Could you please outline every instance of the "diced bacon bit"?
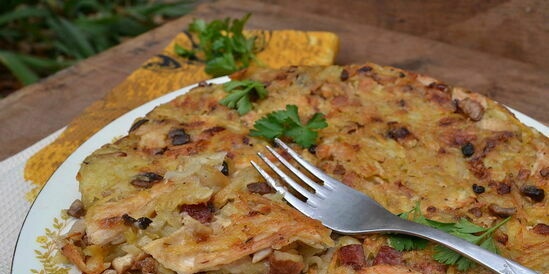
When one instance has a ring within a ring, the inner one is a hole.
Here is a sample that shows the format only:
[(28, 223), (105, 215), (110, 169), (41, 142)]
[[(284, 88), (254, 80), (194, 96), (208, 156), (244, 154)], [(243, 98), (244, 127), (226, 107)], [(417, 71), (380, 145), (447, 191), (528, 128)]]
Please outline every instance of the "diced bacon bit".
[(530, 170), (525, 168), (521, 168), (523, 169), (520, 169), (517, 175), (517, 179), (523, 181), (528, 179), (530, 175)]
[(366, 263), (365, 256), (363, 248), (361, 244), (352, 244), (343, 246), (339, 249), (337, 254), (339, 263), (342, 265), (346, 265), (351, 267), (355, 270), (361, 269)]
[(549, 235), (549, 225), (547, 225), (543, 223), (538, 223), (533, 227), (533, 231), (538, 234), (545, 235)]
[(264, 182), (254, 182), (256, 183), (251, 183), (247, 185), (247, 188), (249, 192), (258, 194), (262, 195), (270, 193), (274, 193), (275, 191), (268, 183)]
[(501, 195), (507, 194), (511, 192), (511, 186), (508, 184), (504, 182), (500, 182), (495, 185), (497, 193)]
[(478, 102), (474, 100), (469, 98), (465, 98), (465, 99), (458, 101), (458, 108), (468, 117), (472, 120), (475, 121), (479, 121), (482, 119), (484, 112), (484, 107)]
[(469, 166), (469, 169), (475, 176), (476, 177), (480, 179), (484, 179), (488, 177), (490, 173), (489, 171), (490, 169), (485, 166), (484, 163), (480, 157), (477, 157), (472, 159), (472, 160), (468, 162)]
[(215, 126), (204, 130), (202, 133), (204, 133), (206, 135), (210, 136), (210, 137), (215, 135), (216, 133), (221, 132), (225, 130), (225, 127), (219, 126)]
[(455, 132), (452, 137), (453, 137), (450, 143), (452, 145), (458, 146), (462, 146), (473, 141), (477, 139), (477, 136), (473, 134), (465, 132), (457, 131), (459, 132)]
[(402, 253), (388, 246), (382, 246), (379, 251), (375, 258), (374, 257), (373, 265), (381, 264), (398, 265), (402, 264)]
[(294, 261), (290, 260), (277, 260), (275, 257), (277, 256), (270, 256), (269, 259), (269, 274), (297, 274), (301, 273), (302, 269), (304, 268), (304, 264), (301, 262)]
[(494, 237), (496, 241), (504, 245), (506, 245), (508, 241), (508, 235), (502, 232), (499, 231), (495, 233)]
[[(154, 259), (151, 257), (145, 257), (145, 258), (138, 261), (132, 266), (130, 270), (137, 271), (138, 273), (147, 274), (154, 274), (158, 273), (158, 262)], [(134, 272), (129, 271), (132, 273)]]
[(204, 223), (208, 223), (212, 220), (213, 214), (213, 208), (211, 204), (201, 203), (202, 204), (183, 205), (179, 208), (181, 212), (186, 212), (190, 216), (195, 219), (204, 224)]
[(481, 208), (477, 207), (474, 207), (470, 209), (467, 211), (473, 215), (473, 216), (478, 217), (476, 218), (482, 217), (482, 212)]
[(67, 211), (67, 213), (68, 215), (76, 218), (80, 218), (86, 214), (86, 209), (85, 211), (84, 205), (81, 200), (77, 199), (75, 200), (74, 200)]
[(346, 170), (344, 166), (340, 164), (338, 164), (334, 167), (333, 174), (340, 175), (344, 175), (346, 172)]

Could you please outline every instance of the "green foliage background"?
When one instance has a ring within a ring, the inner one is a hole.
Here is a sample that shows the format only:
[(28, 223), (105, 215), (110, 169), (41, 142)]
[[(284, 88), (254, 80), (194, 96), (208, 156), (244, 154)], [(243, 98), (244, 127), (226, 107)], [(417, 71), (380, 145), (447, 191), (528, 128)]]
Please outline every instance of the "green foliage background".
[(133, 37), (149, 30), (172, 18), (178, 17), (191, 11), (195, 4), (196, 0), (181, 0), (177, 1), (161, 0), (128, 0), (122, 1), (82, 0), (0, 0), (0, 65), (5, 67), (11, 73), (24, 85), (32, 84), (40, 79), (74, 63), (79, 60), (92, 56), (117, 44), (129, 37)]

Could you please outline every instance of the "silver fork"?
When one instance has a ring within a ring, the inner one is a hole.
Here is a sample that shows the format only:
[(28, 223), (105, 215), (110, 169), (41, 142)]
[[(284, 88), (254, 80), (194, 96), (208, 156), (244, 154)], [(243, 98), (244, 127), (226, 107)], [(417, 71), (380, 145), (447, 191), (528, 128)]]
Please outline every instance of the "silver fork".
[(264, 155), (260, 152), (258, 155), (280, 178), (299, 193), (305, 197), (305, 202), (295, 196), (257, 164), (251, 160), (251, 163), (273, 188), (283, 195), (285, 200), (308, 217), (321, 221), (324, 226), (342, 234), (360, 234), (377, 232), (386, 233), (398, 233), (421, 237), (439, 243), (498, 273), (538, 273), (513, 261), (488, 251), (478, 246), (439, 230), (403, 219), (391, 213), (372, 199), (360, 192), (336, 180), (305, 160), (296, 152), (276, 137), (275, 142), (299, 164), (320, 180), (323, 184), (318, 184), (291, 164), (272, 148), (267, 145), (267, 148), (280, 162), (314, 191), (312, 192), (302, 186), (286, 174)]

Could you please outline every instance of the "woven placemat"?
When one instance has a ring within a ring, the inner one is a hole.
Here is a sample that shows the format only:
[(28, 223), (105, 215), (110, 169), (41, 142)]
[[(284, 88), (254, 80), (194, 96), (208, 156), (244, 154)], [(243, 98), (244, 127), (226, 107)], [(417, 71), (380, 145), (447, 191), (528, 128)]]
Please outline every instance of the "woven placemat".
[[(54, 142), (47, 146), (30, 158), (25, 167), (25, 179), (36, 185), (26, 197), (30, 200), (34, 199), (38, 192), (61, 163), (78, 147), (91, 136), (110, 122), (125, 113), (155, 98), (188, 85), (212, 78), (204, 72), (204, 66), (202, 62), (188, 60), (175, 54), (173, 49), (175, 42), (186, 48), (192, 47), (192, 40), (184, 33), (180, 33), (174, 39), (161, 53), (151, 58), (125, 80), (111, 91), (101, 100), (94, 103), (83, 111), (83, 113), (72, 121), (67, 128)], [(292, 65), (329, 65), (333, 63), (338, 49), (339, 39), (335, 34), (327, 32), (309, 32), (289, 30), (279, 30), (275, 31), (247, 31), (244, 35), (256, 35), (261, 43), (261, 50), (257, 55), (260, 65), (276, 68)]]

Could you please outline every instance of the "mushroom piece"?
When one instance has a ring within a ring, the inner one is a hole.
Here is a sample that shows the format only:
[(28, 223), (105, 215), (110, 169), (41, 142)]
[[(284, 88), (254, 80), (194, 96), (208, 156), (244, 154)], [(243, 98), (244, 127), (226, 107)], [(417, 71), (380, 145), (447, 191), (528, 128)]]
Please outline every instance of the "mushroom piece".
[(80, 218), (86, 214), (86, 209), (85, 211), (84, 205), (82, 201), (78, 199), (77, 199), (75, 200), (74, 200), (67, 211), (67, 213), (68, 215), (76, 218)]
[(479, 121), (482, 119), (484, 112), (484, 107), (478, 102), (469, 98), (465, 98), (465, 99), (458, 101), (458, 106), (461, 111), (468, 116), (471, 120), (475, 121)]
[(516, 207), (505, 208), (495, 204), (490, 204), (488, 208), (492, 214), (503, 218), (511, 216), (515, 214), (516, 214), (517, 210)]

